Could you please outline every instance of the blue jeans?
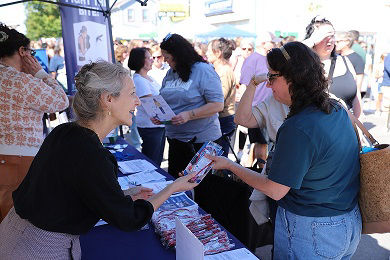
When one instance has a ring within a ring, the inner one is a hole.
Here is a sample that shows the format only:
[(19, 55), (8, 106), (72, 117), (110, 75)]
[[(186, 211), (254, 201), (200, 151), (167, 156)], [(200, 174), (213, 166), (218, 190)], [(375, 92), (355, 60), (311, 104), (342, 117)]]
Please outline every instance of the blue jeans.
[(142, 144), (142, 153), (155, 162), (157, 166), (160, 166), (163, 159), (163, 155), (165, 144), (165, 127), (145, 128), (138, 127), (138, 131), (143, 141)]
[(138, 150), (140, 149), (142, 142), (140, 135), (137, 128), (136, 120), (136, 116), (133, 115), (132, 120), (132, 124), (130, 127), (129, 143), (129, 144), (133, 146)]
[(329, 217), (309, 217), (297, 215), (286, 210), (284, 208), (278, 207), (277, 211), (274, 244), (274, 260), (284, 259), (350, 259), (356, 250), (361, 237), (362, 223), (359, 206), (357, 206), (351, 211), (342, 215)]
[(229, 152), (229, 145), (230, 139), (233, 134), (235, 129), (236, 129), (236, 125), (234, 122), (234, 115), (230, 115), (225, 117), (219, 118), (222, 135), (221, 145), (223, 150), (224, 151), (223, 156), (227, 157)]

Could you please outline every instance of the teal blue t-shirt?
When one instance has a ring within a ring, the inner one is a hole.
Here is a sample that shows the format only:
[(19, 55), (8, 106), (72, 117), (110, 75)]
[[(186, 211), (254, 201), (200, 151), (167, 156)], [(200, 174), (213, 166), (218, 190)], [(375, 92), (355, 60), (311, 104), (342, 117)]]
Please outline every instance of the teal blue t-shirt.
[(337, 106), (329, 115), (312, 106), (309, 106), (299, 113), (286, 120), (280, 128), (277, 135), (275, 151), (272, 162), (269, 177), (273, 181), (292, 188), (279, 202), (278, 205), (298, 215), (316, 217), (340, 215), (350, 211), (356, 206), (359, 189), (359, 174), (360, 170), (358, 141), (348, 115), (343, 108)]

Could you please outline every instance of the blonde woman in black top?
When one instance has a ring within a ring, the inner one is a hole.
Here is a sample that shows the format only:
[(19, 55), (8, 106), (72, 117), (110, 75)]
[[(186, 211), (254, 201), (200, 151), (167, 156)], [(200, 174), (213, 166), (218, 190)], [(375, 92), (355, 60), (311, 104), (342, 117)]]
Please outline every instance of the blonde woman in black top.
[(83, 66), (75, 79), (77, 92), (74, 98), (73, 107), (78, 117), (76, 122), (63, 124), (55, 128), (45, 140), (34, 160), (27, 175), (19, 187), (13, 194), (14, 206), (0, 225), (0, 259), (81, 259), (79, 235), (87, 232), (101, 219), (124, 231), (138, 230), (149, 221), (153, 213), (172, 193), (192, 189), (197, 185), (187, 181), (194, 175), (189, 175), (178, 179), (159, 193), (152, 196), (150, 189), (123, 192), (117, 181), (118, 166), (114, 156), (104, 148), (101, 142), (108, 133), (119, 125), (132, 123), (131, 114), (140, 103), (127, 70), (120, 65), (101, 61)]

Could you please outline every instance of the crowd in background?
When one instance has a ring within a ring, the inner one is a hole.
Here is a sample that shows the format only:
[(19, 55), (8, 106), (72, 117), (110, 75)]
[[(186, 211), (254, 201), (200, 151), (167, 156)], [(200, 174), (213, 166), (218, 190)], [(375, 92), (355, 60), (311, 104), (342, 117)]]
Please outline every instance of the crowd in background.
[[(337, 53), (352, 62), (353, 70), (351, 73), (356, 79), (356, 86), (360, 91), (361, 94), (359, 98), (361, 108), (363, 98), (375, 101), (375, 114), (380, 115), (385, 109), (382, 104), (383, 96), (381, 89), (383, 75), (384, 59), (388, 53), (375, 53), (375, 44), (368, 44), (363, 37), (359, 37), (359, 31), (353, 31), (336, 32), (336, 37)], [(256, 40), (239, 37), (231, 40), (227, 39), (232, 50), (232, 54), (228, 60), (232, 68), (234, 73), (236, 89), (235, 96), (236, 107), (245, 90), (245, 86), (244, 82), (240, 82), (242, 69), (244, 62), (249, 56), (253, 56), (259, 53), (263, 56), (273, 47), (280, 47), (289, 42), (296, 41), (296, 36), (276, 37), (270, 32), (258, 32)], [(114, 46), (115, 60), (128, 69), (128, 61), (131, 50), (135, 48), (146, 48), (151, 55), (153, 61), (151, 69), (146, 73), (152, 78), (161, 86), (169, 66), (164, 60), (159, 44), (155, 39), (145, 40), (137, 39), (125, 40), (114, 40)], [(31, 46), (35, 49), (46, 49), (49, 63), (48, 69), (53, 78), (55, 78), (66, 91), (67, 85), (64, 55), (64, 51), (62, 39), (48, 38), (32, 42)], [(249, 134), (250, 143), (254, 143), (250, 151), (247, 165), (251, 165), (256, 157), (265, 160), (267, 151), (264, 138), (254, 135), (252, 129), (248, 129), (239, 125), (237, 130), (232, 138), (237, 141), (235, 148), (238, 158), (241, 159), (244, 154), (244, 150), (247, 137)], [(138, 149), (141, 150), (142, 139), (139, 134), (136, 124), (133, 124), (130, 129), (125, 128), (125, 132), (128, 136), (127, 140)], [(207, 52), (209, 42), (199, 42), (190, 40), (194, 48), (201, 57), (210, 62)], [(246, 68), (245, 71), (249, 76), (244, 77), (244, 81), (248, 82), (253, 73), (262, 71), (251, 71)], [(262, 100), (258, 98), (254, 100), (254, 104)], [(132, 70), (132, 75), (136, 72)], [(376, 56), (380, 56), (379, 60)]]

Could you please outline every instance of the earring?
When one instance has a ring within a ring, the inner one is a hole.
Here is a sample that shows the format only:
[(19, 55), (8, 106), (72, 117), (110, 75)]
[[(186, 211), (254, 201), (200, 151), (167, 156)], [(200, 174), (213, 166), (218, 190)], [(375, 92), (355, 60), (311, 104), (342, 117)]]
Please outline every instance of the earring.
[(108, 116), (111, 116), (111, 111), (108, 111), (107, 115), (108, 113)]

